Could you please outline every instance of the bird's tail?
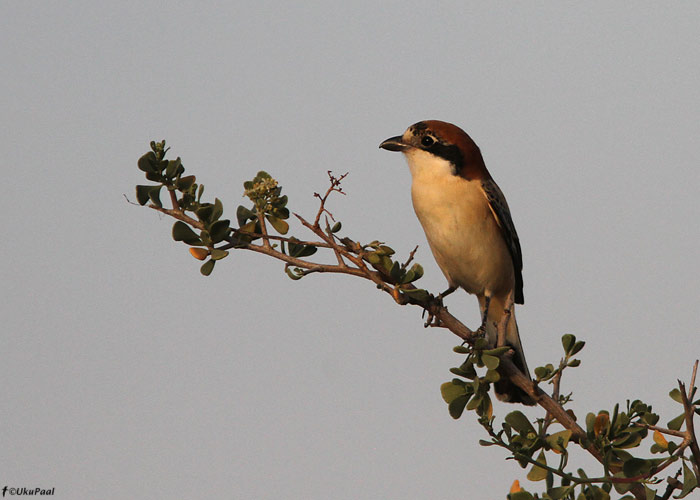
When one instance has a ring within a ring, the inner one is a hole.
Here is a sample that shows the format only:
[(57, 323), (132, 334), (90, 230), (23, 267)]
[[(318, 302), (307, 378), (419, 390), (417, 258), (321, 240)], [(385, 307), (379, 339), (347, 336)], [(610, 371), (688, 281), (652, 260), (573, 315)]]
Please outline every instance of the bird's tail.
[[(511, 308), (511, 314), (506, 328), (505, 343), (514, 349), (514, 355), (512, 360), (518, 369), (531, 379), (525, 358), (517, 324), (513, 308)], [(535, 401), (524, 391), (520, 388), (512, 383), (509, 379), (503, 377), (493, 385), (497, 398), (502, 401), (513, 403), (519, 403), (527, 405), (534, 405)], [(496, 297), (492, 297), (489, 305), (488, 316), (485, 328), (487, 337), (489, 341), (493, 346), (497, 345), (498, 335), (498, 326), (505, 314), (505, 302)], [(480, 298), (480, 308), (483, 315), (484, 300)]]

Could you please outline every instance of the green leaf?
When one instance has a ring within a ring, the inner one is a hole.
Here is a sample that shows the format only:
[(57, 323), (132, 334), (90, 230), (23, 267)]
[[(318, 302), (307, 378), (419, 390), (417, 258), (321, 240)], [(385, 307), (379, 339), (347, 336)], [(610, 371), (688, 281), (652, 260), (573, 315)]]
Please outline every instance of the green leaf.
[(209, 231), (211, 238), (213, 243), (217, 243), (225, 239), (229, 232), (230, 228), (230, 220), (226, 219), (222, 219), (215, 222), (210, 226)]
[(478, 337), (474, 343), (474, 349), (477, 350), (484, 350), (490, 348), (490, 346), (489, 342), (486, 338), (482, 337)]
[(467, 410), (473, 410), (477, 408), (481, 403), (483, 399), (483, 396), (476, 396), (471, 399), (467, 405)]
[(288, 197), (285, 195), (282, 196), (272, 201), (272, 205), (277, 208), (281, 208), (280, 209), (285, 207), (288, 201)]
[(684, 413), (669, 421), (667, 425), (669, 429), (678, 431), (681, 427), (685, 421), (685, 415)]
[(176, 221), (173, 226), (172, 232), (172, 236), (175, 241), (182, 241), (190, 245), (201, 245), (202, 242), (199, 236), (185, 223), (181, 221)]
[(533, 500), (533, 498), (532, 494), (526, 491), (518, 491), (520, 492), (510, 493), (508, 499), (510, 500)]
[(651, 468), (651, 463), (649, 460), (633, 457), (630, 459), (625, 461), (623, 465), (623, 472), (626, 477), (634, 477), (643, 474), (647, 473)]
[(482, 360), (485, 366), (490, 370), (494, 370), (498, 367), (500, 363), (500, 359), (498, 357), (484, 354), (482, 356)]
[(484, 350), (482, 354), (487, 355), (495, 356), (499, 356), (509, 351), (512, 348), (509, 346), (501, 346), (503, 347), (499, 347), (491, 349)]
[(650, 488), (646, 485), (644, 485), (646, 500), (653, 500), (657, 499), (656, 492)]
[(645, 423), (649, 424), (650, 425), (656, 425), (660, 419), (659, 415), (654, 413), (649, 412), (642, 415), (641, 420)]
[(683, 466), (683, 487), (681, 493), (674, 498), (683, 498), (695, 489), (698, 485), (698, 479), (690, 468), (684, 463)]
[(201, 274), (205, 276), (209, 276), (213, 270), (213, 269), (215, 265), (215, 261), (210, 259), (201, 266), (200, 270)]
[(266, 218), (274, 228), (277, 232), (283, 235), (288, 233), (289, 227), (287, 222), (274, 216), (270, 215), (266, 215)]
[(415, 300), (421, 302), (427, 301), (430, 297), (430, 294), (426, 290), (422, 289), (407, 289), (401, 291), (410, 297)]
[(214, 209), (213, 205), (210, 203), (205, 203), (200, 206), (195, 212), (195, 213), (200, 221), (205, 223), (209, 223), (214, 221), (213, 217), (212, 217)]
[(581, 351), (585, 345), (585, 342), (583, 341), (579, 341), (575, 343), (571, 351), (571, 355), (574, 355)]
[(676, 443), (672, 441), (669, 441), (668, 443), (667, 450), (669, 454), (673, 454), (678, 449), (679, 445)]
[(623, 462), (626, 461), (633, 459), (635, 457), (626, 451), (621, 449), (613, 448), (612, 450), (612, 454), (618, 459)]
[(137, 165), (140, 170), (149, 173), (156, 173), (157, 171), (156, 164), (157, 166), (158, 161), (154, 152), (151, 151), (143, 155), (138, 161)]
[(484, 376), (484, 380), (488, 382), (494, 383), (499, 381), (501, 377), (497, 370), (493, 369), (489, 369)]
[(160, 208), (162, 208), (162, 203), (159, 198), (160, 192), (162, 185), (160, 185), (152, 187), (148, 194), (149, 198), (154, 205)]
[(317, 252), (317, 247), (316, 247), (312, 245), (305, 245), (302, 250), (301, 250), (297, 256), (301, 258), (313, 255)]
[(578, 367), (581, 363), (582, 362), (578, 359), (573, 359), (566, 365), (569, 367)]
[(452, 401), (448, 405), (448, 409), (450, 416), (454, 419), (459, 419), (461, 416), (464, 410), (468, 400), (468, 396), (464, 395), (459, 397)]
[(256, 219), (256, 215), (253, 211), (241, 205), (237, 209), (237, 220), (240, 227), (246, 224), (249, 219)]
[(175, 184), (177, 188), (181, 191), (185, 191), (189, 189), (195, 184), (196, 178), (193, 174), (189, 176), (178, 178)]
[(451, 381), (442, 384), (440, 388), (441, 394), (444, 401), (449, 404), (450, 403), (459, 397), (465, 396), (467, 392), (464, 384), (459, 384)]
[(298, 280), (302, 278), (304, 274), (298, 274), (293, 271), (289, 266), (286, 266), (285, 269), (286, 274), (293, 280)]
[(143, 206), (149, 201), (149, 194), (153, 186), (151, 185), (136, 185), (136, 198), (139, 204)]
[(317, 252), (317, 247), (310, 245), (306, 245), (294, 243), (299, 240), (292, 237), (288, 243), (289, 255), (293, 257), (301, 258), (306, 257), (312, 255)]
[(584, 498), (588, 499), (589, 498), (593, 500), (610, 500), (610, 496), (608, 492), (601, 488), (592, 484), (588, 489), (587, 496)]
[(565, 430), (550, 435), (545, 438), (546, 442), (548, 443), (551, 448), (562, 453), (566, 448), (573, 431)]
[(395, 252), (391, 247), (384, 245), (380, 245), (377, 250), (381, 255), (392, 256)]
[[(617, 493), (622, 494), (627, 492), (631, 489), (632, 485), (632, 483), (621, 483), (615, 482), (617, 483), (613, 483), (613, 485)], [(614, 474), (613, 473), (613, 477), (619, 478), (623, 478), (625, 477), (623, 473), (622, 472), (618, 472)], [(634, 500), (634, 498), (631, 499)]]
[(565, 334), (564, 336), (563, 334), (561, 341), (562, 341), (562, 345), (565, 352), (565, 353), (569, 353), (574, 344), (576, 340), (576, 339), (575, 335), (571, 334)]
[(213, 206), (213, 210), (211, 218), (213, 220), (219, 220), (223, 213), (223, 205), (221, 201), (217, 198), (215, 198), (215, 202)]
[(181, 161), (179, 157), (174, 160), (168, 160), (167, 165), (165, 172), (166, 177), (171, 179), (176, 176), (181, 165)]
[(385, 255), (380, 257), (380, 262), (379, 267), (383, 269), (384, 271), (389, 272), (393, 265), (393, 264), (392, 260), (387, 256)]
[(331, 231), (332, 233), (336, 233), (341, 230), (342, 226), (341, 222), (339, 221), (332, 226)]
[(212, 260), (220, 260), (228, 256), (229, 252), (224, 250), (216, 249), (212, 249), (211, 252), (211, 256)]
[(210, 235), (206, 230), (202, 230), (200, 234), (200, 238), (202, 242), (203, 245), (209, 247), (213, 245)]
[(453, 347), (453, 352), (457, 353), (458, 354), (468, 354), (472, 351), (469, 348), (463, 345), (461, 345)]
[(374, 266), (378, 265), (381, 259), (381, 256), (376, 252), (370, 252), (366, 254), (365, 258), (368, 262)]
[(679, 403), (683, 404), (683, 401), (681, 393), (679, 389), (675, 388), (669, 392), (669, 396), (675, 401)]
[(419, 279), (424, 275), (424, 270), (423, 268), (420, 264), (416, 263), (414, 264), (413, 264), (410, 270), (410, 271), (414, 273), (415, 277), (411, 281), (415, 281)]
[(274, 208), (270, 211), (271, 215), (275, 216), (281, 219), (288, 219), (290, 213), (288, 209), (286, 208)]
[(505, 418), (505, 420), (512, 428), (521, 433), (524, 432), (535, 432), (533, 427), (528, 418), (520, 411), (516, 410), (508, 414)]
[(560, 500), (565, 498), (569, 493), (573, 491), (574, 487), (573, 485), (571, 486), (563, 486), (547, 489), (547, 493), (552, 500)]
[(400, 279), (400, 283), (403, 284), (407, 284), (412, 282), (416, 280), (415, 275), (413, 271), (409, 270), (405, 272), (405, 274)]
[[(547, 475), (547, 470), (537, 465), (533, 465), (532, 469), (527, 473), (527, 479), (531, 481), (540, 481), (546, 479)], [(541, 450), (536, 460), (538, 462), (544, 465), (547, 465), (546, 458), (543, 450)]]
[(465, 377), (473, 380), (478, 376), (474, 367), (474, 364), (471, 359), (467, 359), (458, 369), (463, 373)]
[(534, 372), (537, 379), (538, 380), (544, 380), (549, 376), (551, 372), (547, 367), (540, 366), (535, 368)]
[(392, 279), (396, 282), (400, 282), (401, 280), (402, 275), (402, 271), (401, 267), (399, 263), (395, 261), (392, 265), (389, 271), (389, 273)]
[(596, 415), (593, 413), (589, 412), (586, 416), (585, 422), (586, 424), (586, 429), (588, 433), (592, 435), (594, 432), (594, 428), (596, 420)]
[(616, 439), (611, 443), (617, 448), (626, 449), (632, 448), (638, 446), (642, 439), (642, 436), (638, 433), (632, 433), (624, 432)]

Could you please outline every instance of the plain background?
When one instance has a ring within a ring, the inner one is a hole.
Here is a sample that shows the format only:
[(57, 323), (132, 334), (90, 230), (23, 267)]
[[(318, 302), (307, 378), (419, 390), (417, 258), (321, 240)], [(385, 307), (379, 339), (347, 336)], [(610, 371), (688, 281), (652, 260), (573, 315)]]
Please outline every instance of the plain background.
[[(471, 414), (453, 422), (438, 390), (461, 359), (451, 351), (458, 339), (439, 329), (423, 330), (419, 309), (400, 308), (366, 281), (318, 274), (294, 283), (285, 276), (282, 265), (255, 254), (236, 251), (204, 279), (185, 246), (170, 239), (171, 220), (125, 202), (143, 178), (135, 165), (152, 140), (165, 139), (210, 196), (221, 198), (231, 219), (242, 199), (242, 183), (263, 168), (281, 181), (292, 210), (311, 217), (318, 206), (312, 194), (327, 187), (326, 171), (350, 172), (344, 185), (347, 196), (334, 196), (329, 206), (347, 235), (361, 241), (384, 240), (404, 256), (418, 243), (417, 260), (427, 269), (422, 285), (437, 293), (445, 286), (410, 206), (410, 176), (402, 156), (377, 149), (380, 142), (422, 119), (442, 119), (463, 126), (481, 147), (489, 169), (506, 194), (523, 247), (526, 304), (516, 311), (530, 368), (560, 359), (560, 335), (570, 332), (587, 341), (581, 367), (566, 373), (562, 390), (575, 392), (572, 407), (580, 417), (637, 397), (653, 405), (665, 423), (681, 411), (667, 396), (679, 377), (687, 381), (698, 350), (698, 223), (700, 108), (700, 9), (696, 3), (608, 2), (305, 2), (3, 2), (0, 9), (2, 191), (0, 386), (0, 486), (55, 487), (56, 498), (416, 499), (504, 497), (514, 478), (535, 492), (544, 485), (524, 482), (525, 472), (498, 450), (477, 445), (485, 435)], [(447, 300), (451, 311), (470, 325), (478, 324), (477, 300), (460, 292)], [(497, 402), (494, 412), (499, 419), (514, 408)], [(292, 234), (307, 236), (297, 224)]]

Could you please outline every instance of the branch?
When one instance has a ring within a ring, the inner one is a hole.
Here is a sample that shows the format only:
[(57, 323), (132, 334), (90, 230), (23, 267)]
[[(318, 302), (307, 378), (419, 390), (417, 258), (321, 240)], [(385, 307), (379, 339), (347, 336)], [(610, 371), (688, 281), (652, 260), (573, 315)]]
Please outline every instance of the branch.
[[(250, 196), (256, 204), (255, 217), (260, 225), (260, 234), (229, 228), (224, 240), (216, 249), (206, 238), (213, 259), (218, 258), (215, 251), (236, 248), (263, 254), (284, 262), (286, 268), (294, 266), (299, 277), (314, 273), (335, 273), (357, 276), (372, 282), (381, 290), (390, 295), (398, 305), (418, 305), (435, 320), (434, 324), (445, 328), (470, 345), (474, 345), (479, 335), (448, 312), (439, 297), (409, 293), (418, 289), (409, 282), (416, 278), (403, 278), (419, 247), (413, 249), (404, 263), (386, 259), (394, 253), (376, 241), (364, 246), (348, 238), (338, 239), (330, 228), (329, 219), (336, 221), (326, 207), (327, 200), (333, 191), (345, 195), (340, 184), (347, 174), (335, 178), (329, 170), (330, 186), (323, 195), (314, 194), (321, 202), (312, 224), (295, 212), (298, 221), (320, 240), (306, 241), (269, 234), (265, 219), (269, 211), (271, 226), (280, 231), (273, 216), (284, 219), (288, 218), (289, 212), (285, 207), (286, 197), (279, 198), (279, 189), (258, 195), (260, 199), (272, 199), (269, 205), (260, 205), (254, 196)], [(646, 498), (641, 482), (649, 479), (683, 456), (685, 449), (689, 447), (693, 457), (693, 466), (696, 476), (700, 476), (700, 451), (695, 434), (693, 419), (696, 409), (692, 402), (696, 394), (695, 382), (698, 366), (695, 362), (689, 390), (679, 381), (686, 422), (686, 431), (682, 432), (637, 422), (633, 424), (676, 437), (682, 437), (683, 441), (670, 457), (645, 474), (634, 477), (616, 477), (608, 476), (621, 470), (620, 466), (606, 466), (604, 478), (578, 478), (565, 473), (563, 462), (559, 469), (554, 469), (516, 451), (512, 451), (514, 458), (527, 461), (578, 484), (598, 482), (607, 483), (633, 483), (629, 491), (637, 498)], [(509, 351), (500, 354), (499, 373), (530, 396), (540, 406), (546, 410), (543, 433), (554, 420), (571, 432), (570, 440), (576, 442), (605, 466), (606, 460), (601, 450), (587, 437), (587, 433), (564, 408), (560, 401), (560, 386), (563, 369), (568, 366), (569, 354), (561, 360), (559, 368), (552, 381), (554, 386), (551, 397), (532, 380), (518, 369), (511, 359), (513, 352)], [(271, 241), (329, 249), (333, 251), (337, 264), (315, 262), (289, 255), (271, 245)], [(210, 225), (187, 215), (185, 211), (194, 211), (193, 207), (199, 206), (199, 196), (194, 206), (183, 194), (183, 205), (179, 204), (174, 190), (169, 190), (173, 208), (169, 209), (150, 204), (150, 208), (181, 221), (199, 230), (210, 229)], [(498, 346), (504, 345), (506, 328), (511, 315), (513, 300), (510, 296), (502, 321), (498, 323)], [(144, 193), (157, 203), (161, 203), (140, 186), (136, 193), (140, 204), (145, 204)], [(275, 188), (277, 182), (261, 171), (256, 178), (269, 179)], [(664, 497), (668, 498), (677, 484), (677, 479), (675, 484), (670, 483)], [(325, 228), (320, 227), (320, 218), (325, 214)], [(221, 241), (223, 231), (219, 230), (215, 241)], [(252, 227), (254, 218), (248, 215), (251, 221), (247, 228)], [(261, 239), (258, 245), (249, 239)], [(381, 264), (377, 264), (376, 256), (381, 256)], [(396, 275), (397, 267), (402, 271)]]
[[(696, 477), (700, 476), (700, 450), (695, 433), (693, 418), (696, 408), (689, 399), (685, 384), (679, 380), (678, 382), (684, 408), (687, 437), (693, 458), (692, 463)], [(697, 373), (698, 363), (697, 359), (694, 365), (693, 372), (691, 379), (691, 385), (690, 394), (695, 394), (695, 378)]]

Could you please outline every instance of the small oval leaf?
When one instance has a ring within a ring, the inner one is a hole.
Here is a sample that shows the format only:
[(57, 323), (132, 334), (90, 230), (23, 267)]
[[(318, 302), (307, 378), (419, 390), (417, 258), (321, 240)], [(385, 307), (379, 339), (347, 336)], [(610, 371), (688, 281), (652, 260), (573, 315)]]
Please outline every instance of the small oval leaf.
[(213, 270), (213, 269), (215, 265), (215, 261), (210, 259), (201, 266), (200, 270), (201, 274), (205, 276), (209, 276)]

